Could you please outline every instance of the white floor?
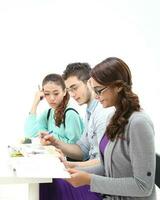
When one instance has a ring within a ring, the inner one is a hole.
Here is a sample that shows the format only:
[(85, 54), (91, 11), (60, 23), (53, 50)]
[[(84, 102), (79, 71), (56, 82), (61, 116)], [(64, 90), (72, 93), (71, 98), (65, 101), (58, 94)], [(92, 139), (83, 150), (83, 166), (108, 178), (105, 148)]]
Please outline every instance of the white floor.
[[(16, 184), (14, 185), (0, 185), (0, 200), (27, 200), (27, 193), (28, 189), (26, 184)], [(160, 189), (157, 188), (157, 200), (160, 200)]]

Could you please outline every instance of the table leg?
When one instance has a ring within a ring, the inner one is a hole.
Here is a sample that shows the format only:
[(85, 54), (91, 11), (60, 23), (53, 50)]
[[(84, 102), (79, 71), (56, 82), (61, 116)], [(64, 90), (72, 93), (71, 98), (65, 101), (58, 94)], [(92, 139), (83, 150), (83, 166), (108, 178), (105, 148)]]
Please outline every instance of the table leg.
[(28, 200), (39, 200), (39, 183), (29, 183), (28, 186)]

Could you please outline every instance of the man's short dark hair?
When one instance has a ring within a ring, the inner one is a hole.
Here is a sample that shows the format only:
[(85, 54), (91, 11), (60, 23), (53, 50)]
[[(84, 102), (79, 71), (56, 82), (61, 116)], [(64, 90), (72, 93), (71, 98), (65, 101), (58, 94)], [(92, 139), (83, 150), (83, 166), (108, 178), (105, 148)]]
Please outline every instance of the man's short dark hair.
[(68, 64), (62, 75), (63, 79), (66, 80), (70, 77), (73, 76), (75, 76), (80, 80), (84, 82), (88, 82), (86, 81), (89, 80), (90, 76), (91, 68), (89, 64), (87, 63), (82, 63), (78, 62), (76, 63), (72, 63)]

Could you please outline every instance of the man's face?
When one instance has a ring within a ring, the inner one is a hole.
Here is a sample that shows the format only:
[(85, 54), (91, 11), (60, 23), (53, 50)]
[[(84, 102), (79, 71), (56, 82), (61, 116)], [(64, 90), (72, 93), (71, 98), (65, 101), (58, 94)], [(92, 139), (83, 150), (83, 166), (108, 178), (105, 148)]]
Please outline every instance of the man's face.
[(79, 105), (81, 105), (85, 104), (89, 102), (91, 97), (91, 93), (87, 86), (87, 83), (85, 83), (77, 78), (76, 76), (72, 76), (70, 77), (66, 80), (65, 81), (66, 88), (72, 98), (73, 98), (77, 101)]

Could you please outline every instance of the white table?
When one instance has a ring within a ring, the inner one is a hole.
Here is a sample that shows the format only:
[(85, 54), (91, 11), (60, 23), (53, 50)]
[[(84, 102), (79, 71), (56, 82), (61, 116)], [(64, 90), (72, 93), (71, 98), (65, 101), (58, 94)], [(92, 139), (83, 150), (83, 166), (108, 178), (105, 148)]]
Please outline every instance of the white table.
[[(66, 171), (64, 166), (60, 161), (56, 155), (57, 154), (47, 154), (43, 156), (43, 154), (39, 156), (38, 155), (34, 157), (31, 156), (31, 161), (29, 157), (19, 158), (14, 158), (17, 164), (17, 160), (19, 164), (15, 166), (17, 170), (15, 174), (13, 170), (13, 165), (9, 165), (10, 161), (11, 163), (11, 158), (8, 154), (6, 147), (5, 149), (1, 150), (0, 148), (0, 184), (28, 184), (28, 200), (39, 200), (39, 183), (50, 183), (52, 182), (52, 178), (69, 178), (70, 176), (68, 172)], [(28, 160), (30, 165), (25, 165), (25, 160), (28, 164)], [(46, 149), (51, 150), (49, 146)], [(16, 159), (20, 159), (19, 161)], [(18, 171), (18, 167), (20, 167), (19, 169)], [(41, 166), (41, 168), (38, 167)], [(30, 178), (33, 177), (35, 178)]]
[(4, 160), (2, 161), (1, 159), (0, 164), (0, 184), (28, 184), (28, 200), (39, 200), (39, 183), (47, 183), (52, 182), (52, 178), (30, 178), (16, 177), (13, 172), (8, 166), (6, 161)]

